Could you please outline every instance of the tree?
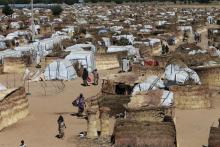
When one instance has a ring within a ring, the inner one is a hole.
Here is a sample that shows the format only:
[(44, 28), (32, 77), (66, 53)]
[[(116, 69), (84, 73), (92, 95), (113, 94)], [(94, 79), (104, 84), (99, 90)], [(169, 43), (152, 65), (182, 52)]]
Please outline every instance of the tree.
[(123, 0), (114, 0), (116, 4), (122, 4), (123, 2)]
[(54, 16), (57, 16), (61, 14), (63, 10), (63, 9), (60, 5), (56, 5), (52, 7), (51, 10)]
[(130, 44), (128, 39), (123, 37), (121, 38), (120, 39), (118, 42), (119, 45), (122, 46), (129, 45)]
[(12, 15), (14, 12), (12, 8), (10, 6), (6, 5), (5, 5), (2, 10), (2, 14), (3, 13), (8, 16), (8, 15)]
[(0, 5), (7, 5), (9, 3), (8, 0), (0, 0)]
[(200, 3), (209, 3), (211, 1), (209, 0), (199, 0)]
[(18, 4), (28, 4), (32, 1), (30, 0), (15, 0), (15, 3)]
[(72, 4), (78, 3), (78, 0), (64, 0), (65, 3), (69, 5), (74, 5)]
[(99, 1), (97, 0), (91, 0), (92, 3), (97, 3)]

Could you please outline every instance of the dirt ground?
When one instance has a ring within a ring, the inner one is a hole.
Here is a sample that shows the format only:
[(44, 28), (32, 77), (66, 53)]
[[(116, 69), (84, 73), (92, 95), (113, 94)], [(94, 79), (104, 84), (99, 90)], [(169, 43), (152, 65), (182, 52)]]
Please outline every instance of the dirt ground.
[[(13, 147), (18, 146), (21, 139), (24, 139), (25, 143), (29, 146), (34, 147), (42, 146), (43, 147), (47, 147), (51, 146), (56, 147), (74, 147), (74, 143), (73, 143), (71, 138), (77, 135), (81, 131), (85, 131), (86, 127), (86, 121), (82, 119), (78, 119), (70, 114), (77, 112), (77, 109), (72, 106), (72, 101), (81, 93), (83, 93), (85, 97), (88, 97), (96, 94), (99, 90), (100, 86), (94, 87), (96, 86), (85, 87), (87, 88), (81, 86), (81, 79), (77, 79), (69, 82), (65, 82), (65, 87), (63, 91), (59, 93), (53, 88), (54, 94), (51, 93), (47, 96), (43, 96), (44, 93), (42, 88), (39, 83), (30, 83), (30, 91), (31, 95), (28, 96), (30, 105), (30, 115), (25, 119), (20, 121), (16, 124), (9, 127), (0, 132), (0, 147)], [(60, 140), (55, 137), (57, 133), (57, 125), (56, 121), (59, 114), (63, 114), (67, 128), (65, 131), (66, 132), (66, 136), (64, 140)]]
[[(62, 90), (58, 90), (61, 85), (59, 82), (46, 82), (47, 86), (46, 91), (46, 97), (43, 89), (41, 84), (39, 82), (35, 83), (30, 83), (30, 91), (31, 95), (28, 97), (30, 105), (30, 113), (28, 117), (9, 127), (5, 129), (0, 132), (0, 147), (14, 147), (19, 145), (21, 139), (24, 139), (27, 145), (33, 147), (40, 147), (38, 146), (47, 147), (51, 146), (54, 147), (75, 147), (76, 145), (75, 139), (79, 132), (86, 130), (86, 120), (78, 118), (72, 115), (78, 110), (72, 106), (71, 102), (82, 92), (87, 98), (94, 95), (100, 91), (101, 85), (97, 86), (81, 87), (81, 79), (77, 79), (69, 82), (64, 82), (65, 86)], [(177, 138), (179, 147), (200, 147), (207, 144), (210, 126), (217, 126), (217, 120), (220, 116), (220, 95), (216, 95), (213, 100), (214, 108), (205, 110), (176, 110), (176, 118)], [(65, 137), (63, 140), (60, 140), (55, 137), (57, 134), (57, 125), (56, 121), (59, 114), (63, 115), (67, 126)], [(5, 84), (5, 75), (0, 75), (0, 79)], [(17, 85), (22, 84), (17, 82)], [(109, 72), (105, 72), (105, 74)], [(8, 78), (10, 79), (10, 75)]]

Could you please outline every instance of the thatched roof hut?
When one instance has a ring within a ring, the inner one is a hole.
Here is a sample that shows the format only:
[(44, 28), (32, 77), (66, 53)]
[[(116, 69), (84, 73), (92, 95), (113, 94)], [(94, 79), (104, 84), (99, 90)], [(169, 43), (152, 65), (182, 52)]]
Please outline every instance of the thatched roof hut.
[(98, 101), (99, 107), (106, 107), (110, 108), (110, 116), (116, 116), (117, 114), (124, 113), (126, 109), (125, 106), (126, 105), (129, 103), (130, 99), (130, 97), (126, 95), (103, 95), (99, 97), (99, 103)]
[(136, 74), (132, 73), (120, 73), (118, 74), (113, 74), (103, 78), (102, 88), (102, 92), (108, 94), (129, 95), (130, 95), (132, 91), (133, 88), (137, 82), (138, 78), (138, 76)]
[(209, 89), (207, 85), (185, 85), (183, 86), (174, 86), (170, 87), (171, 90), (174, 94), (175, 107), (177, 108), (184, 109), (197, 109), (210, 108), (211, 106), (211, 99), (209, 93)]
[(23, 58), (15, 57), (6, 57), (8, 58), (4, 58), (4, 72), (7, 73), (23, 73), (25, 69), (26, 65), (25, 60), (24, 62)]
[(136, 75), (141, 76), (149, 77), (150, 76), (155, 75), (160, 77), (164, 72), (164, 68), (162, 67), (157, 66), (147, 67), (143, 66), (139, 64), (133, 64), (132, 67), (132, 73), (133, 71)]
[(118, 52), (114, 53), (107, 53), (97, 54), (96, 57), (96, 66), (98, 70), (104, 70), (108, 69), (119, 68), (121, 64), (121, 60), (122, 58), (127, 56), (127, 52)]
[(28, 100), (26, 97), (26, 93), (24, 87), (18, 87), (20, 88), (8, 89), (0, 92), (0, 130), (11, 125), (15, 123), (19, 120), (25, 118), (28, 114), (29, 113), (28, 109), (29, 103), (28, 105)]
[(2, 64), (0, 64), (0, 74), (3, 74), (4, 72), (4, 65)]
[(220, 65), (217, 65), (213, 66), (206, 66), (194, 67), (193, 69), (196, 71), (200, 78), (202, 83), (208, 85), (210, 89), (216, 89), (216, 90), (220, 89), (220, 76), (219, 78), (220, 72)]
[(208, 147), (219, 147), (220, 145), (220, 128), (218, 127), (212, 127), (211, 126), (210, 131), (208, 142)]
[(128, 119), (131, 120), (139, 122), (147, 121), (154, 122), (161, 122), (167, 119), (168, 118), (173, 118), (175, 114), (173, 107), (163, 106), (157, 107), (153, 107), (154, 106), (150, 107), (143, 107), (132, 109), (134, 108), (128, 108), (126, 109), (128, 113), (127, 116)]
[(154, 147), (175, 147), (177, 146), (176, 139), (176, 130), (173, 121), (161, 122), (150, 122), (146, 121), (142, 122), (138, 122), (127, 119), (122, 119), (124, 120), (117, 120), (115, 125), (114, 132), (115, 143), (114, 146), (117, 147), (126, 147), (130, 146), (135, 147), (145, 146)]

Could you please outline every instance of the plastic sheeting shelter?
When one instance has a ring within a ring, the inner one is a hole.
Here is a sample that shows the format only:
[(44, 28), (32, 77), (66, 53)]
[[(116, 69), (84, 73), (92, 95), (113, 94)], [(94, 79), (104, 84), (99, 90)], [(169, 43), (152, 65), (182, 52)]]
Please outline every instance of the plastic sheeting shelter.
[(77, 74), (73, 66), (70, 61), (64, 60), (57, 60), (53, 62), (46, 67), (44, 74), (46, 80), (72, 80), (76, 78), (77, 76)]
[(3, 91), (8, 89), (3, 85), (0, 83), (0, 91)]
[(68, 56), (66, 56), (65, 60), (68, 60), (72, 62), (72, 64), (75, 60), (76, 61), (80, 62), (83, 66), (87, 68), (89, 72), (91, 72), (96, 68), (95, 61), (94, 53), (91, 51), (75, 51), (71, 52)]
[(132, 95), (134, 95), (139, 92), (145, 91), (146, 92), (150, 90), (154, 90), (160, 88), (164, 88), (165, 86), (162, 80), (159, 80), (161, 79), (157, 76), (151, 76), (149, 77), (143, 82), (136, 85), (135, 86), (133, 89)]
[(91, 51), (95, 53), (96, 51), (96, 47), (92, 44), (76, 44), (74, 45), (69, 47), (64, 51), (71, 51), (80, 50), (86, 48), (90, 48)]
[(172, 64), (168, 65), (165, 69), (165, 79), (167, 79), (167, 80), (176, 82), (178, 84), (184, 84), (188, 81), (191, 80), (195, 82), (197, 84), (201, 84), (200, 79), (197, 73), (193, 70), (189, 68), (185, 67), (180, 67), (179, 65)]
[(128, 51), (128, 55), (138, 55), (139, 57), (139, 49), (138, 49), (131, 45), (127, 45), (129, 46), (109, 46), (107, 50), (108, 53), (111, 53), (124, 51)]

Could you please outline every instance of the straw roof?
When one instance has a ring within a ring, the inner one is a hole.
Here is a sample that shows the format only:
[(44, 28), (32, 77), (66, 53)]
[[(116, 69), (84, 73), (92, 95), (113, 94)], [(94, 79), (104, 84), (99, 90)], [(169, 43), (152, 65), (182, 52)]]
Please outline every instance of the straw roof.
[(147, 122), (141, 122), (131, 121), (127, 119), (123, 119), (125, 120), (117, 120), (114, 132), (115, 136), (115, 147), (127, 146), (131, 146), (135, 147), (140, 146), (150, 146), (154, 147), (158, 146), (169, 147), (176, 147), (176, 135), (175, 126), (173, 122), (151, 122), (145, 121)]
[(154, 107), (160, 106), (161, 102), (161, 98), (163, 94), (163, 90), (157, 89), (159, 90), (153, 90), (148, 92), (144, 92), (138, 93), (138, 94), (131, 97), (131, 101), (128, 104), (128, 108), (134, 109), (136, 108), (140, 108), (144, 106), (149, 106), (147, 107), (156, 106)]
[(220, 142), (220, 128), (215, 127), (211, 127), (210, 132), (208, 143), (208, 146), (211, 147), (215, 147), (219, 146)]
[(128, 85), (135, 85), (133, 84), (137, 83), (137, 81), (139, 78), (137, 75), (131, 72), (127, 72), (129, 73), (124, 73), (114, 74), (104, 77), (103, 80), (106, 80), (111, 81), (115, 83), (120, 83)]
[(4, 100), (6, 97), (18, 89), (19, 88), (11, 88), (13, 89), (9, 89), (2, 91), (0, 91), (0, 101)]

